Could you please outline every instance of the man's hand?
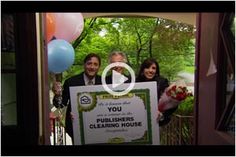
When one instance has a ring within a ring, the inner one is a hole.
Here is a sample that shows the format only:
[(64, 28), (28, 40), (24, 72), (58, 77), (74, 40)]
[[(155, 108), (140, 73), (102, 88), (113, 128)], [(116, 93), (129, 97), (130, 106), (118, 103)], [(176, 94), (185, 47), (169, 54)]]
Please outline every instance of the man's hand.
[(71, 112), (70, 111), (71, 120), (73, 121), (75, 117), (73, 113)]

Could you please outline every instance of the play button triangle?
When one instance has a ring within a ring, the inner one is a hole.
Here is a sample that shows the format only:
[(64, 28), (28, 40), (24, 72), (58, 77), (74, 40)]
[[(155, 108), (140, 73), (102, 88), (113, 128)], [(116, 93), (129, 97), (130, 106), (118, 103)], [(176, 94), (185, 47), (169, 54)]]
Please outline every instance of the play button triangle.
[(112, 70), (112, 79), (113, 85), (112, 83), (112, 88), (116, 88), (118, 86), (122, 84), (129, 79), (123, 75), (119, 73), (114, 70)]

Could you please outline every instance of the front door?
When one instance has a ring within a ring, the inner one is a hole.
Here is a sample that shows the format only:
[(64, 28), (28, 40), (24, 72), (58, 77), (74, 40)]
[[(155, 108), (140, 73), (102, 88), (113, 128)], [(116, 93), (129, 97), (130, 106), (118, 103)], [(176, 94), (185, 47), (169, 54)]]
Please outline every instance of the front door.
[(200, 13), (197, 18), (198, 22), (197, 30), (198, 28), (196, 53), (196, 66), (196, 105), (196, 119), (195, 144), (200, 145), (234, 145), (235, 129), (235, 80), (235, 46), (235, 36), (234, 13)]

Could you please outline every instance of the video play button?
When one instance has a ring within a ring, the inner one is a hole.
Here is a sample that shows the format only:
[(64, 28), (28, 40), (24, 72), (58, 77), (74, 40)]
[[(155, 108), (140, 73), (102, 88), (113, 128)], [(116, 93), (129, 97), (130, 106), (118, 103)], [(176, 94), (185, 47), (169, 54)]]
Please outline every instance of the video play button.
[(112, 83), (112, 88), (114, 88), (122, 84), (129, 79), (123, 75), (119, 73), (114, 70), (112, 70), (112, 81), (113, 85)]
[[(128, 65), (122, 62), (114, 62), (116, 63), (109, 64), (104, 70), (102, 74), (102, 84), (104, 89), (109, 93), (113, 95), (120, 96), (124, 95), (129, 93), (130, 90), (132, 90), (135, 84), (135, 74), (131, 67)], [(119, 86), (125, 83), (128, 79), (127, 77), (121, 74), (114, 70), (112, 70), (112, 86), (111, 84), (112, 89), (110, 89), (106, 83), (106, 80), (105, 80), (107, 72), (111, 69), (114, 67), (123, 67), (129, 71), (131, 78), (131, 84), (130, 82), (128, 87), (122, 91), (115, 91), (117, 86), (118, 89), (119, 87)]]

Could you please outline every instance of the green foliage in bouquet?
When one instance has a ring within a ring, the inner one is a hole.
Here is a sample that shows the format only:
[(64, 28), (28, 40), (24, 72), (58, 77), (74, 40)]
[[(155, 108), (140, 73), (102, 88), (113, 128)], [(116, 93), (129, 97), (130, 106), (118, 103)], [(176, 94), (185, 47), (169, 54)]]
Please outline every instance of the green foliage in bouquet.
[(193, 96), (189, 96), (182, 102), (181, 103), (178, 108), (176, 112), (176, 114), (187, 116), (192, 116), (193, 114), (194, 108), (193, 103), (194, 105), (194, 98)]

